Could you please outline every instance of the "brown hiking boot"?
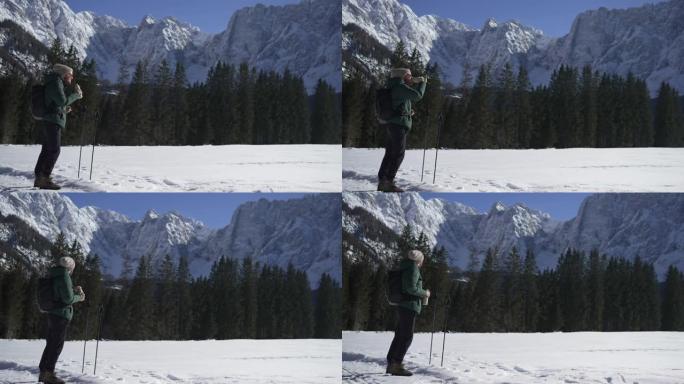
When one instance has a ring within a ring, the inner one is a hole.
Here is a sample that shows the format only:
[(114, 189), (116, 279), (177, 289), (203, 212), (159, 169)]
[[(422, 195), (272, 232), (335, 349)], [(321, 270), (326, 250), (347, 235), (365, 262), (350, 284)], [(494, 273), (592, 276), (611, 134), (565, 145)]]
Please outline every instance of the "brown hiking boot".
[(409, 371), (404, 368), (403, 364), (399, 363), (390, 363), (387, 368), (386, 373), (388, 373), (395, 376), (412, 376), (413, 374)]
[(39, 380), (37, 381), (47, 384), (65, 384), (65, 381), (59, 378), (51, 371), (43, 371), (40, 373)]
[(36, 176), (36, 178), (34, 182), (34, 187), (36, 187), (40, 189), (53, 190), (60, 190), (61, 188), (60, 186), (54, 183), (50, 177), (39, 175), (41, 176)]
[(391, 180), (381, 180), (378, 185), (378, 189), (376, 190), (383, 192), (404, 192), (401, 188), (397, 187)]

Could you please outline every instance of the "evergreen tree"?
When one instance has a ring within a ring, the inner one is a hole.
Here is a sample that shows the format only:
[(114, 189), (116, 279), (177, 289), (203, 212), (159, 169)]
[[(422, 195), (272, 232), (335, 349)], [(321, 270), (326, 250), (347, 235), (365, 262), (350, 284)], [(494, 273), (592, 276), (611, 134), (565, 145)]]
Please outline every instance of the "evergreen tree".
[(475, 288), (474, 295), (475, 312), (479, 323), (479, 330), (482, 332), (495, 332), (501, 330), (500, 320), (501, 318), (501, 299), (499, 295), (500, 287), (500, 282), (499, 269), (496, 250), (489, 249), (486, 254)]
[(540, 313), (540, 306), (539, 302), (540, 294), (537, 281), (539, 272), (537, 266), (536, 260), (533, 250), (527, 249), (521, 280), (521, 286), (523, 301), (523, 330), (527, 332), (533, 332), (538, 330)]
[(590, 252), (587, 276), (588, 304), (587, 325), (587, 329), (594, 331), (601, 331), (603, 327), (604, 293), (604, 287), (605, 259), (600, 257), (598, 250), (595, 249)]
[(319, 284), (315, 314), (315, 321), (314, 338), (341, 338), (340, 319), (340, 312), (339, 307), (340, 303), (339, 286), (329, 275), (324, 273), (321, 277)]
[(178, 327), (177, 334), (180, 339), (189, 339), (192, 326), (193, 318), (192, 314), (195, 313), (192, 309), (191, 278), (187, 256), (185, 255), (180, 256), (176, 274), (176, 281), (175, 285), (176, 291), (177, 315), (178, 313), (177, 323)]
[(503, 326), (506, 331), (511, 332), (519, 332), (523, 330), (525, 311), (524, 303), (525, 299), (523, 295), (522, 284), (522, 269), (521, 260), (516, 247), (513, 247), (507, 256), (504, 267), (503, 290)]
[(254, 265), (251, 258), (245, 258), (242, 263), (240, 287), (240, 297), (242, 317), (242, 330), (243, 337), (253, 339), (257, 337), (257, 305), (258, 291), (256, 269), (258, 269), (258, 265)]
[(664, 147), (677, 147), (684, 146), (684, 119), (682, 116), (682, 112), (678, 93), (668, 83), (662, 83), (659, 90), (656, 105), (656, 115), (654, 127), (655, 129), (655, 146)]
[(684, 276), (676, 267), (671, 265), (668, 269), (665, 282), (662, 307), (662, 330), (667, 331), (680, 331), (684, 330)]
[(135, 275), (132, 281), (131, 286), (125, 306), (127, 311), (125, 323), (126, 333), (121, 337), (131, 340), (148, 340), (153, 338), (155, 333), (154, 310), (154, 284), (152, 280), (152, 273), (149, 256), (140, 256), (139, 263)]
[(314, 103), (311, 118), (311, 143), (316, 144), (332, 144), (339, 143), (340, 139), (340, 121), (336, 106), (336, 97), (334, 89), (322, 80), (318, 80), (314, 97)]

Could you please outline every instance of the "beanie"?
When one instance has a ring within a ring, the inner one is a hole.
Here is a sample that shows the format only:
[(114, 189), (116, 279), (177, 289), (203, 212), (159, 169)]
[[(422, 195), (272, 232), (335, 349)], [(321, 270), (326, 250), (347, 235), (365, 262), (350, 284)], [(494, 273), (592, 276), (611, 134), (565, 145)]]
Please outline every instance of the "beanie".
[(403, 78), (406, 74), (410, 72), (410, 69), (406, 68), (393, 68), (391, 71), (391, 78)]
[(70, 67), (63, 64), (55, 64), (53, 67), (53, 72), (61, 76), (62, 77), (66, 75), (66, 74), (70, 74), (73, 75), (73, 69)]
[(64, 256), (66, 257), (61, 257), (59, 260), (59, 265), (63, 267), (68, 269), (70, 273), (74, 271), (75, 266), (75, 262), (73, 258)]

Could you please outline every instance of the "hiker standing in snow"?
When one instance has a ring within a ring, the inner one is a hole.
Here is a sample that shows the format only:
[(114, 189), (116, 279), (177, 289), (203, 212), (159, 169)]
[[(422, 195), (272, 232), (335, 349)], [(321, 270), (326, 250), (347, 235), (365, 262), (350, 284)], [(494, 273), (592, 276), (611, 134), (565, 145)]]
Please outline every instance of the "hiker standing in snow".
[(77, 100), (81, 99), (83, 95), (79, 85), (75, 84), (72, 92), (66, 92), (65, 87), (72, 84), (74, 77), (72, 68), (62, 64), (55, 64), (51, 72), (45, 77), (45, 92), (44, 99), (46, 110), (41, 122), (43, 126), (43, 141), (41, 151), (34, 171), (35, 177), (34, 188), (58, 190), (59, 186), (53, 182), (50, 176), (60, 153), (61, 141), (61, 130), (65, 129), (66, 121), (66, 116), (71, 110), (70, 105)]
[(70, 257), (61, 257), (58, 262), (58, 266), (53, 267), (49, 270), (48, 274), (52, 281), (53, 296), (55, 301), (62, 304), (58, 307), (47, 312), (47, 318), (48, 328), (46, 340), (46, 346), (43, 352), (39, 365), (40, 373), (38, 381), (47, 384), (62, 384), (65, 382), (57, 377), (54, 372), (55, 366), (63, 347), (66, 335), (66, 329), (73, 316), (73, 308), (72, 304), (85, 301), (85, 294), (80, 286), (72, 287), (72, 281), (70, 276), (73, 272), (75, 267), (75, 261)]
[(424, 95), (427, 83), (424, 77), (413, 78), (410, 69), (404, 68), (395, 68), (391, 70), (391, 76), (387, 87), (391, 89), (392, 107), (395, 112), (394, 116), (390, 118), (386, 126), (387, 137), (386, 141), (385, 152), (378, 175), (378, 191), (387, 192), (404, 192), (394, 184), (394, 179), (404, 157), (406, 145), (406, 137), (412, 126), (412, 117), (414, 113), (411, 103), (420, 101)]
[(412, 342), (416, 317), (421, 311), (422, 305), (427, 305), (427, 300), (430, 296), (430, 291), (422, 288), (422, 277), (420, 272), (420, 268), (424, 261), (424, 257), (423, 253), (417, 250), (413, 250), (408, 253), (407, 257), (402, 260), (400, 264), (403, 299), (397, 306), (398, 319), (393, 339), (387, 355), (387, 368), (386, 373), (399, 376), (410, 376), (413, 374), (404, 368), (403, 361), (405, 355)]

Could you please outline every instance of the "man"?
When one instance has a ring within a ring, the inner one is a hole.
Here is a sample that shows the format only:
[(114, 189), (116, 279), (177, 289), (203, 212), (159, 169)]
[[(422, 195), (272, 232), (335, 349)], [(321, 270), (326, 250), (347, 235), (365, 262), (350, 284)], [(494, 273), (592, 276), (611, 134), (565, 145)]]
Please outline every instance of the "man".
[(391, 70), (391, 76), (387, 86), (391, 89), (393, 110), (396, 112), (386, 125), (387, 138), (384, 157), (382, 161), (378, 175), (378, 191), (389, 192), (404, 192), (394, 184), (394, 179), (404, 157), (406, 144), (406, 137), (412, 126), (412, 117), (414, 113), (412, 103), (420, 101), (424, 95), (427, 83), (424, 77), (413, 78), (410, 69), (404, 68), (395, 68)]
[(423, 263), (424, 259), (423, 253), (417, 250), (413, 250), (408, 253), (407, 257), (401, 261), (400, 266), (402, 279), (402, 291), (404, 298), (397, 307), (398, 319), (393, 339), (387, 355), (387, 368), (386, 373), (398, 376), (412, 376), (412, 373), (404, 368), (403, 361), (405, 355), (412, 342), (416, 316), (420, 314), (423, 303), (430, 297), (430, 291), (422, 289), (422, 277), (419, 270)]
[(73, 272), (75, 267), (75, 261), (70, 257), (63, 257), (59, 259), (58, 265), (50, 269), (48, 273), (53, 282), (53, 293), (56, 301), (60, 302), (63, 305), (49, 311), (47, 316), (48, 328), (46, 340), (46, 346), (43, 352), (39, 365), (40, 373), (38, 381), (47, 384), (62, 384), (65, 382), (57, 377), (54, 372), (55, 366), (63, 347), (66, 335), (66, 330), (69, 323), (73, 316), (73, 308), (72, 304), (85, 301), (85, 294), (80, 286), (72, 287), (72, 281), (70, 276)]
[(53, 182), (50, 176), (60, 153), (61, 139), (61, 130), (65, 129), (67, 113), (71, 110), (70, 105), (77, 100), (81, 99), (83, 95), (79, 85), (75, 84), (73, 91), (67, 94), (64, 87), (72, 84), (74, 77), (72, 68), (62, 64), (55, 64), (51, 73), (45, 77), (45, 99), (46, 113), (41, 122), (43, 129), (43, 144), (34, 170), (35, 178), (34, 186), (41, 189), (60, 190), (59, 186)]

